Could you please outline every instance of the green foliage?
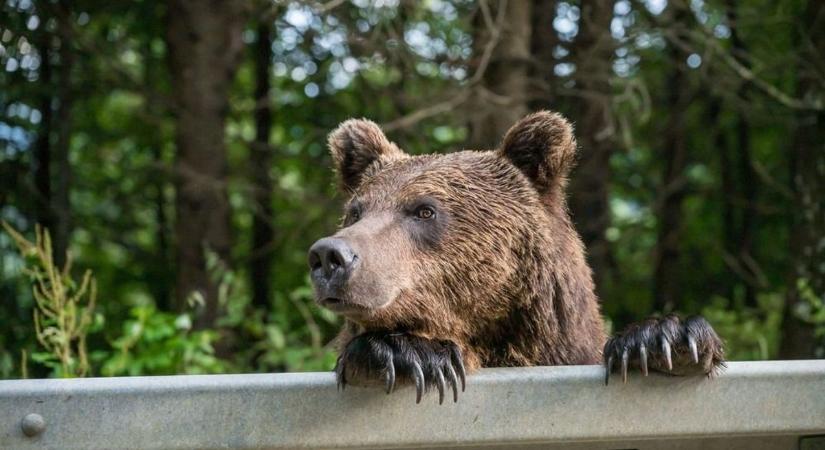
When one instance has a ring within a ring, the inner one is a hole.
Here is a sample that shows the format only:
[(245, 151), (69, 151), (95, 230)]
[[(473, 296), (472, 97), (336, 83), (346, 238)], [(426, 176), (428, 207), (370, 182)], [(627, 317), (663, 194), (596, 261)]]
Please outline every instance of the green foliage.
[(66, 254), (66, 262), (63, 268), (57, 267), (54, 262), (51, 239), (48, 231), (39, 226), (35, 228), (36, 238), (34, 242), (29, 241), (10, 226), (7, 222), (3, 221), (2, 226), (14, 241), (27, 264), (24, 272), (32, 283), (32, 292), (36, 305), (33, 311), (35, 335), (43, 350), (32, 354), (33, 360), (51, 369), (53, 375), (60, 377), (83, 377), (90, 371), (86, 341), (95, 317), (94, 311), (97, 294), (96, 282), (90, 270), (85, 272), (79, 283), (71, 277), (71, 256)]
[(759, 308), (754, 310), (741, 309), (733, 308), (730, 300), (719, 297), (713, 299), (709, 305), (702, 309), (702, 313), (707, 320), (712, 323), (719, 335), (723, 337), (727, 350), (726, 358), (733, 360), (762, 360), (775, 358), (777, 354), (785, 299), (783, 293), (771, 293), (758, 296)]
[(192, 331), (192, 317), (186, 313), (176, 315), (159, 311), (152, 305), (133, 307), (129, 318), (122, 325), (122, 334), (111, 342), (112, 348), (111, 353), (102, 351), (93, 356), (100, 360), (100, 373), (105, 376), (132, 375), (205, 374), (227, 372), (231, 365), (215, 356), (214, 344), (220, 335), (214, 330)]
[[(265, 14), (255, 14), (243, 36), (245, 45), (255, 44), (254, 21), (267, 16), (273, 24), (271, 85), (272, 205), (258, 205), (249, 172), (251, 142), (255, 137), (255, 71), (251, 52), (244, 53), (229, 98), (226, 128), (233, 244), (228, 262), (206, 251), (210, 274), (218, 282), (221, 317), (213, 329), (193, 330), (204, 301), (195, 293), (184, 306), (174, 300), (176, 107), (170, 81), (169, 56), (165, 41), (166, 3), (147, 0), (123, 2), (68, 2), (70, 49), (75, 60), (72, 73), (62, 74), (57, 51), (41, 54), (44, 42), (60, 42), (54, 19), (37, 2), (10, 0), (0, 5), (0, 199), (0, 217), (36, 240), (15, 252), (24, 238), (10, 229), (0, 240), (0, 377), (200, 373), (331, 369), (336, 355), (330, 346), (341, 320), (314, 304), (306, 272), (306, 251), (314, 240), (335, 230), (342, 198), (336, 192), (324, 143), (326, 134), (345, 118), (365, 116), (383, 124), (424, 112), (465, 88), (479, 58), (473, 40), (480, 3), (468, 0), (409, 2), (271, 2)], [(789, 165), (795, 113), (753, 86), (741, 93), (742, 80), (720, 60), (732, 45), (724, 1), (690, 2), (691, 21), (668, 30), (668, 12), (644, 10), (649, 2), (621, 2), (609, 32), (619, 32), (611, 79), (609, 129), (590, 131), (615, 137), (608, 183), (611, 222), (606, 234), (615, 271), (599, 295), (614, 330), (651, 313), (662, 174), (662, 133), (671, 124), (666, 77), (672, 70), (669, 35), (702, 58), (698, 68), (680, 64), (692, 97), (684, 122), (687, 168), (683, 175), (685, 197), (679, 234), (682, 312), (704, 314), (727, 341), (729, 356), (738, 360), (776, 357), (789, 269), (796, 255), (789, 254), (789, 224), (794, 216)], [(94, 276), (54, 267), (45, 238), (35, 224), (49, 204), (36, 193), (31, 173), (38, 163), (36, 149), (45, 125), (45, 108), (55, 112), (62, 75), (70, 85), (71, 251), (76, 265), (94, 270)], [(801, 57), (799, 23), (805, 1), (738, 2), (737, 32), (749, 50), (741, 56), (760, 82), (792, 95)], [(738, 158), (739, 118), (750, 120), (751, 164), (757, 171), (752, 255), (727, 254), (724, 202), (741, 207), (745, 199), (724, 189), (721, 154)], [(471, 134), (466, 119), (475, 112), (467, 103), (388, 132), (390, 138), (412, 154), (460, 150)], [(531, 83), (551, 79), (547, 95), (554, 109), (573, 115), (590, 94), (556, 69), (569, 65), (577, 44), (573, 33), (552, 41), (554, 59), (531, 66)], [(251, 248), (252, 222), (263, 206), (272, 206), (274, 235), (267, 249), (274, 261), (267, 282), (273, 294), (267, 305), (251, 305), (248, 262), (258, 249)], [(820, 339), (825, 338), (825, 304), (806, 279), (796, 285), (801, 301), (793, 315), (818, 326)], [(582, 2), (559, 2), (556, 13), (573, 28)], [(472, 92), (471, 98), (505, 108), (506, 100), (494, 92)], [(745, 286), (758, 292), (757, 305), (743, 305)], [(44, 80), (44, 62), (51, 62), (52, 79)], [(718, 99), (720, 112), (711, 118), (710, 105)], [(314, 4), (338, 4), (321, 13)]]
[[(102, 314), (94, 314), (96, 287), (91, 271), (87, 271), (79, 285), (71, 278), (69, 262), (60, 272), (54, 266), (48, 232), (37, 227), (37, 241), (30, 242), (3, 221), (4, 228), (17, 244), (28, 265), (24, 272), (30, 277), (37, 306), (34, 311), (35, 334), (44, 351), (32, 352), (31, 361), (49, 369), (55, 377), (85, 376), (94, 373), (106, 376), (131, 375), (204, 374), (249, 370), (251, 364), (246, 358), (255, 359), (262, 368), (293, 371), (331, 370), (335, 360), (335, 352), (323, 343), (329, 328), (338, 328), (338, 319), (331, 312), (314, 308), (308, 279), (285, 297), (279, 294), (275, 310), (269, 315), (259, 310), (250, 313), (246, 284), (211, 252), (206, 252), (211, 275), (219, 282), (220, 304), (227, 310), (215, 330), (192, 330), (194, 311), (177, 314), (159, 311), (153, 303), (141, 300), (130, 309), (128, 318), (122, 321), (120, 332), (110, 339), (109, 346), (95, 349), (87, 358), (86, 342), (88, 333), (101, 330), (105, 321)], [(237, 349), (235, 359), (216, 356), (215, 348), (223, 334), (245, 334), (253, 343), (247, 350)], [(188, 305), (196, 310), (204, 301), (192, 295)], [(5, 353), (1, 362), (7, 372), (14, 364)], [(21, 375), (25, 376), (27, 353), (22, 354)], [(303, 324), (296, 327), (293, 307)]]
[(825, 310), (825, 293), (820, 294), (816, 293), (810, 284), (809, 280), (802, 278), (798, 278), (796, 287), (797, 294), (803, 300), (796, 304), (796, 309), (791, 312), (804, 322), (815, 326), (817, 336), (825, 342)]
[[(335, 363), (336, 353), (329, 345), (325, 345), (331, 329), (337, 329), (341, 323), (334, 314), (327, 310), (320, 309), (314, 306), (312, 292), (308, 284), (309, 280), (305, 278), (306, 284), (285, 295), (279, 294), (276, 299), (276, 309), (268, 317), (268, 321), (264, 323), (263, 332), (264, 338), (256, 345), (261, 353), (259, 363), (271, 367), (282, 367), (289, 371), (312, 371), (331, 370)], [(295, 319), (287, 313), (291, 310), (297, 310), (302, 323), (296, 326)]]
[(333, 313), (315, 306), (308, 276), (302, 277), (303, 284), (286, 293), (276, 292), (272, 310), (268, 311), (252, 308), (246, 278), (240, 277), (217, 257), (214, 252), (207, 252), (207, 265), (213, 278), (218, 281), (219, 303), (225, 310), (218, 323), (219, 329), (242, 338), (250, 344), (246, 349), (234, 349), (236, 365), (243, 367), (258, 366), (259, 370), (304, 371), (331, 370), (335, 361), (335, 351), (325, 344), (331, 331), (339, 328), (340, 322)]

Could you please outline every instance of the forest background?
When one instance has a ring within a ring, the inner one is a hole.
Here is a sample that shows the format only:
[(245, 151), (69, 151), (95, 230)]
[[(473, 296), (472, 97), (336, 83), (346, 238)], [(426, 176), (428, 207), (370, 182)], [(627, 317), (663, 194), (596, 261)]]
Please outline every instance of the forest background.
[(504, 0), (171, 1), (4, 0), (0, 9), (0, 218), (6, 223), (0, 233), (0, 378), (22, 377), (329, 370), (336, 355), (327, 345), (339, 326), (338, 318), (313, 304), (305, 259), (310, 243), (334, 230), (341, 210), (324, 136), (347, 117), (367, 117), (381, 124), (392, 140), (412, 154), (495, 148), (507, 127), (532, 109), (559, 110), (575, 123), (581, 154), (568, 191), (572, 215), (585, 242), (605, 314), (614, 328), (657, 312), (703, 313), (726, 340), (731, 359), (806, 358), (825, 356), (825, 2), (818, 0), (580, 0)]

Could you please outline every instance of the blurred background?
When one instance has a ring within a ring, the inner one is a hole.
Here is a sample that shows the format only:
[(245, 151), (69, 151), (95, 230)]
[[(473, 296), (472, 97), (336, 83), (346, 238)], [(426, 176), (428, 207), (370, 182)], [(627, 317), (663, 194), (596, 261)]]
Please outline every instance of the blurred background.
[(310, 243), (336, 229), (343, 199), (336, 191), (324, 138), (341, 120), (364, 116), (382, 124), (390, 138), (412, 154), (494, 148), (507, 128), (530, 110), (554, 109), (574, 120), (582, 154), (568, 191), (572, 215), (587, 246), (604, 312), (614, 329), (656, 312), (704, 313), (725, 339), (731, 359), (824, 357), (825, 321), (825, 2), (818, 0), (594, 0), (580, 1), (534, 0), (170, 1), (4, 0), (0, 9), (0, 244), (0, 377), (18, 377), (329, 370), (336, 354), (326, 345), (340, 327), (336, 317), (312, 304), (305, 259)]

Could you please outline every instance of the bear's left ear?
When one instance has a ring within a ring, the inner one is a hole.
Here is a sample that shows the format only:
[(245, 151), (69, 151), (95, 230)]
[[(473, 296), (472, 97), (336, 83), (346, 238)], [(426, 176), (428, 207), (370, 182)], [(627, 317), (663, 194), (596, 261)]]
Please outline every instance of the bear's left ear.
[(407, 157), (407, 155), (394, 144), (388, 140), (379, 126), (370, 120), (362, 119), (351, 119), (344, 122), (328, 136), (328, 145), (333, 158), (341, 189), (347, 192), (354, 192), (361, 183), (364, 172), (373, 164), (377, 162), (387, 162)]
[(577, 148), (572, 125), (560, 114), (547, 111), (541, 111), (527, 116), (512, 126), (505, 136), (499, 151), (529, 179), (542, 196), (551, 193), (556, 187), (564, 187), (567, 175), (573, 166)]

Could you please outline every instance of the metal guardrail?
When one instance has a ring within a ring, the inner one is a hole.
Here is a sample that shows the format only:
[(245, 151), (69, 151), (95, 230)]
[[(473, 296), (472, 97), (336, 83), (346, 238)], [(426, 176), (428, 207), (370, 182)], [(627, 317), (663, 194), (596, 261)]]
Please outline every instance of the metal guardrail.
[(617, 449), (633, 448), (718, 449), (804, 449), (825, 448), (825, 423), (825, 360), (733, 363), (715, 380), (633, 375), (625, 385), (618, 380), (605, 387), (602, 368), (595, 366), (546, 367), (484, 370), (468, 378), (467, 389), (456, 404), (438, 405), (437, 396), (430, 394), (417, 406), (413, 389), (403, 388), (388, 396), (379, 390), (350, 387), (339, 393), (331, 373), (316, 373), (28, 380), (0, 381), (0, 449), (115, 449), (126, 448), (157, 449), (407, 447), (495, 446), (506, 448)]

